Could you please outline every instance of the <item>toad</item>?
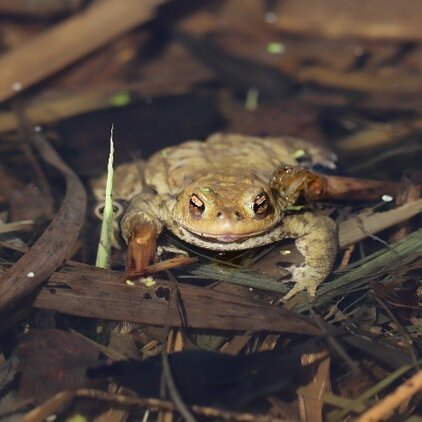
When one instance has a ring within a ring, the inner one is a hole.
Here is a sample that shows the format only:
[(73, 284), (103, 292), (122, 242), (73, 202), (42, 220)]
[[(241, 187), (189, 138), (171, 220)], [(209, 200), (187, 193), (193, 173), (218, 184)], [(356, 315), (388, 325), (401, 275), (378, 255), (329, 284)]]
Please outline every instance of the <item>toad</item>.
[[(286, 238), (294, 238), (297, 249), (303, 256), (303, 263), (288, 267), (294, 285), (284, 298), (288, 299), (305, 289), (310, 297), (314, 297), (317, 288), (331, 271), (337, 250), (337, 236), (336, 225), (332, 219), (315, 211), (304, 210), (291, 212), (300, 195), (311, 197), (321, 189), (319, 177), (308, 170), (311, 166), (318, 165), (334, 168), (335, 155), (324, 149), (297, 138), (263, 138), (229, 134), (214, 134), (205, 141), (190, 141), (158, 151), (138, 170), (143, 176), (138, 183), (139, 192), (130, 196), (130, 205), (121, 222), (122, 234), (128, 245), (128, 266), (133, 273), (141, 273), (156, 254), (156, 240), (165, 227), (183, 241), (201, 248), (217, 251), (239, 251), (270, 244)], [(128, 164), (126, 168), (118, 168), (117, 172), (133, 176), (135, 164)], [(132, 185), (125, 189), (131, 192), (137, 191)]]

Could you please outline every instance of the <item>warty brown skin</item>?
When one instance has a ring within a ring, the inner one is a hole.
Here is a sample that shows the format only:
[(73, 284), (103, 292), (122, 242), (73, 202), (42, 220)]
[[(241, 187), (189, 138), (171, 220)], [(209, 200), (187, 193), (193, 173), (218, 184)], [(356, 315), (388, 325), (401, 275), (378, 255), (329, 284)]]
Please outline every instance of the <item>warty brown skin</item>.
[[(303, 152), (313, 164), (320, 164), (333, 167), (333, 155), (325, 150), (296, 138), (260, 138), (237, 135), (216, 134), (204, 141), (190, 141), (159, 151), (145, 163), (145, 183), (152, 188), (139, 193), (131, 198), (131, 204), (122, 221), (122, 233), (127, 241), (135, 225), (146, 223), (152, 225), (158, 234), (166, 227), (178, 237), (191, 244), (211, 250), (226, 251), (244, 250), (272, 243), (285, 238), (295, 238), (297, 247), (304, 257), (304, 265), (291, 267), (292, 279), (296, 284), (284, 298), (289, 298), (304, 289), (313, 297), (317, 288), (330, 272), (337, 252), (337, 237), (335, 223), (328, 217), (312, 212), (284, 215), (283, 209), (286, 205), (282, 197), (270, 188), (270, 180), (274, 170), (283, 165), (298, 165), (295, 156)], [(259, 205), (266, 209), (257, 213)]]

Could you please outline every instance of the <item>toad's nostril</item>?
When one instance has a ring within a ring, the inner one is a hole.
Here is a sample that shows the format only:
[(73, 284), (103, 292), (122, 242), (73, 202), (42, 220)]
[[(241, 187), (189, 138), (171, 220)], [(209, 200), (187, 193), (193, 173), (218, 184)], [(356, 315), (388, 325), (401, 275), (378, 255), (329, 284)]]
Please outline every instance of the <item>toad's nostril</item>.
[(234, 221), (236, 220), (238, 221), (243, 219), (242, 213), (238, 211), (234, 211), (233, 209), (225, 209), (227, 210), (220, 211), (216, 213), (216, 217), (220, 219), (225, 219)]

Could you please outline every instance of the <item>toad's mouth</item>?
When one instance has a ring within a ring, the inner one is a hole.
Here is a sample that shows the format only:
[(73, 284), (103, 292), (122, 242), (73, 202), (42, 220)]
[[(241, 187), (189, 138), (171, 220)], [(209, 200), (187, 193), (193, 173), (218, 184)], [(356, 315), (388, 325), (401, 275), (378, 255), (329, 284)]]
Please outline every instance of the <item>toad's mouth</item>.
[(267, 232), (267, 230), (256, 231), (252, 232), (240, 233), (242, 234), (228, 232), (215, 234), (216, 233), (210, 233), (199, 231), (194, 230), (185, 226), (181, 226), (187, 231), (194, 236), (204, 239), (208, 239), (212, 241), (227, 243), (240, 242), (252, 237), (258, 236), (262, 234)]

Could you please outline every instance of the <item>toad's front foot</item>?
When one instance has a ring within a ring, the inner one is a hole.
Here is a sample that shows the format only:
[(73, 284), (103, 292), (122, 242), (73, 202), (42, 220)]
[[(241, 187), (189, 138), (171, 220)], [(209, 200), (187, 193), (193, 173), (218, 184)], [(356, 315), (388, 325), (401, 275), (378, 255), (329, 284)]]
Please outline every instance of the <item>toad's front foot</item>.
[(325, 196), (327, 182), (324, 176), (314, 173), (303, 167), (299, 166), (286, 165), (277, 169), (273, 174), (270, 181), (272, 190), (277, 191), (287, 206), (295, 204), (299, 197), (301, 196), (308, 201), (319, 199)]
[(153, 261), (156, 255), (157, 247), (157, 240), (162, 230), (162, 224), (157, 216), (157, 209), (159, 209), (157, 202), (157, 196), (149, 192), (143, 192), (134, 196), (128, 209), (121, 222), (122, 234), (128, 245), (127, 260), (127, 272), (130, 274), (138, 274), (144, 272), (146, 267)]
[(305, 167), (297, 166), (287, 165), (276, 169), (272, 176), (270, 181), (272, 189), (278, 192), (285, 205), (287, 207), (295, 204), (299, 197), (303, 197), (308, 202), (324, 199), (335, 200), (341, 199), (352, 200), (378, 200), (386, 193), (394, 195), (398, 193), (400, 188), (399, 184), (391, 182), (346, 177), (330, 176), (326, 176), (312, 172)]
[(291, 279), (295, 284), (291, 290), (284, 296), (283, 300), (288, 300), (302, 290), (306, 290), (310, 298), (314, 299), (317, 288), (331, 272), (337, 252), (337, 230), (335, 222), (327, 216), (306, 212), (306, 213), (287, 216), (283, 221), (285, 229), (290, 233), (292, 237), (296, 238), (295, 243), (296, 247), (303, 257), (304, 262), (298, 265), (294, 265), (286, 269), (291, 273)]
[(157, 248), (157, 239), (158, 235), (156, 227), (152, 224), (147, 222), (140, 222), (137, 224), (135, 223), (132, 227), (128, 236), (127, 265), (127, 270), (128, 274), (138, 274), (143, 272), (150, 262), (152, 262), (155, 256)]

